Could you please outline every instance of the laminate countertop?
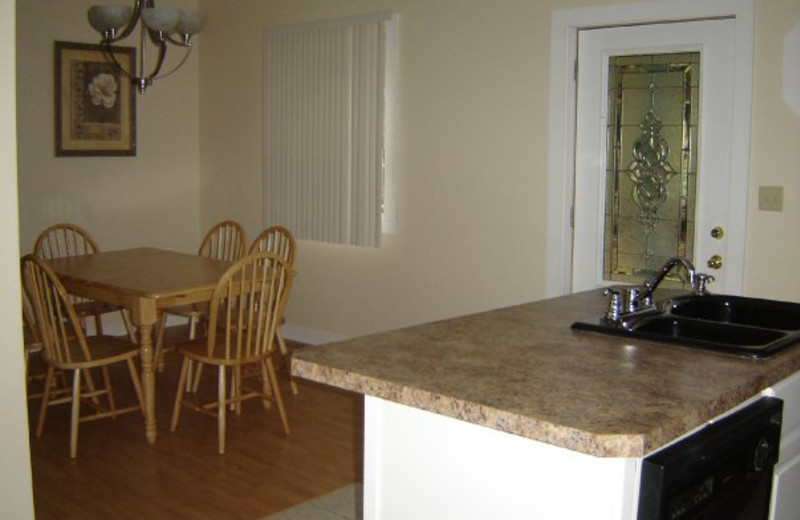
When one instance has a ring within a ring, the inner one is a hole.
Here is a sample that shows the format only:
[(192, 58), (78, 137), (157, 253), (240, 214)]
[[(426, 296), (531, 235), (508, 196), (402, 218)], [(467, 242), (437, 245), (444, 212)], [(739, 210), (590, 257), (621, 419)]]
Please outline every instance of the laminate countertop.
[(296, 351), (291, 364), (295, 376), (413, 407), (598, 457), (641, 457), (727, 411), (800, 369), (800, 345), (791, 346), (763, 360), (574, 330), (569, 327), (575, 321), (602, 314), (607, 303), (598, 290), (571, 295), (459, 317)]

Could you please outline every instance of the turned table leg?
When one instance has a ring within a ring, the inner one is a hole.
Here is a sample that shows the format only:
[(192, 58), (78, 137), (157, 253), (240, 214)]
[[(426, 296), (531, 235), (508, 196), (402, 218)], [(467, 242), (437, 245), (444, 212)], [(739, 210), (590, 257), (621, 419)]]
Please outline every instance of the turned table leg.
[(132, 312), (134, 323), (138, 326), (139, 336), (142, 386), (144, 394), (145, 435), (150, 444), (154, 444), (157, 436), (157, 430), (155, 410), (155, 364), (153, 342), (153, 330), (156, 319), (155, 301), (148, 299), (142, 299), (137, 302)]

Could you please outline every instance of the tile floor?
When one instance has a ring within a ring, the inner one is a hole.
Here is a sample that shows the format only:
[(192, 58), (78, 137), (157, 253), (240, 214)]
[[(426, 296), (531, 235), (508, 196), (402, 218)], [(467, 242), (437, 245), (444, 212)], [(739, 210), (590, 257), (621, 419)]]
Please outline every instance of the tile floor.
[(353, 484), (332, 492), (315, 498), (299, 505), (267, 517), (262, 520), (362, 520), (362, 484)]

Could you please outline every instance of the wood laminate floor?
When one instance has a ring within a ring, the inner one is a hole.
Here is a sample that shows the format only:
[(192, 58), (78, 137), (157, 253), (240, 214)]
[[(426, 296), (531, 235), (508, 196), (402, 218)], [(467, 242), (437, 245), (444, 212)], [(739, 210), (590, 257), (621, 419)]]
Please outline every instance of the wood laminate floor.
[[(31, 436), (31, 457), (37, 520), (64, 519), (212, 519), (255, 520), (361, 480), (363, 433), (363, 400), (361, 396), (298, 380), (300, 394), (292, 396), (285, 368), (279, 371), (293, 433), (284, 436), (276, 410), (265, 411), (259, 401), (246, 402), (241, 416), (229, 413), (226, 455), (216, 453), (217, 426), (215, 419), (184, 409), (177, 432), (169, 433), (169, 426), (179, 366), (178, 354), (168, 353), (166, 371), (157, 377), (158, 441), (151, 447), (145, 440), (142, 416), (136, 414), (81, 424), (77, 460), (68, 456), (69, 406), (51, 407), (42, 437)], [(130, 400), (132, 391), (124, 373), (114, 373), (121, 401)], [(201, 392), (214, 392), (217, 375), (208, 369), (203, 375)], [(35, 430), (38, 402), (32, 402), (29, 410), (31, 431)]]

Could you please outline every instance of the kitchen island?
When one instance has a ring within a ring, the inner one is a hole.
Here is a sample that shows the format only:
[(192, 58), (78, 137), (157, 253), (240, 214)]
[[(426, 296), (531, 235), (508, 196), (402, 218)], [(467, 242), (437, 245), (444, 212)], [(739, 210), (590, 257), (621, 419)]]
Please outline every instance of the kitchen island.
[(800, 370), (800, 347), (794, 346), (762, 360), (571, 330), (572, 322), (604, 313), (606, 304), (599, 291), (591, 291), (377, 334), (298, 352), (292, 363), (293, 375), (365, 394), (365, 520), (456, 518), (583, 518), (634, 519), (640, 458), (753, 398)]

